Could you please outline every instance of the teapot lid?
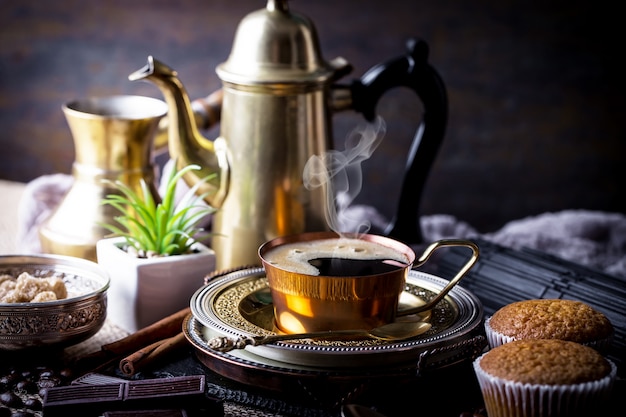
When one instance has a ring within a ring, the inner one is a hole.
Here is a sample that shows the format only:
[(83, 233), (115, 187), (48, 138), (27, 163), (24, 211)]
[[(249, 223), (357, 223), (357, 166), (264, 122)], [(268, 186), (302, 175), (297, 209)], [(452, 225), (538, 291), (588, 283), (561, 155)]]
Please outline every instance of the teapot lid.
[(239, 24), (228, 60), (217, 67), (217, 74), (224, 81), (237, 84), (296, 83), (316, 83), (325, 82), (334, 72), (333, 67), (322, 59), (316, 30), (309, 18), (299, 14), (290, 12), (286, 0), (268, 0), (266, 8), (248, 14)]

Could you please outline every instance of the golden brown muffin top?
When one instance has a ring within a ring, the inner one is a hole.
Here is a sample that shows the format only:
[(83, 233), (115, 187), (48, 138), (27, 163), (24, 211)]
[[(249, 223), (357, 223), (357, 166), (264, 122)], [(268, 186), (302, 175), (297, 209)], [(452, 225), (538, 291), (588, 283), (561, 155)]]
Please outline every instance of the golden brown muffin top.
[(516, 339), (557, 339), (573, 341), (583, 343), (599, 340), (609, 337), (613, 332), (613, 327), (606, 316), (580, 301), (557, 299), (538, 299), (521, 301), (509, 304), (496, 311), (491, 318), (489, 324), (493, 330)]
[(524, 383), (554, 385), (562, 385), (575, 384), (598, 380), (610, 374), (611, 367), (607, 360), (594, 349), (578, 343), (554, 339), (538, 339), (536, 340), (518, 340), (496, 347), (485, 354), (480, 361), (480, 367), (490, 375), (508, 380)]

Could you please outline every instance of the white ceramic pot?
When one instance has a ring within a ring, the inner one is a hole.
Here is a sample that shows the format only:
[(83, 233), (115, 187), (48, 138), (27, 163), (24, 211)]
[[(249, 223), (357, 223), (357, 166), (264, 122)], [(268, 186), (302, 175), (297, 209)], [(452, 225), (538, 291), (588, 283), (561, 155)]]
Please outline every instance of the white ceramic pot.
[(203, 244), (197, 243), (192, 247), (197, 251), (192, 254), (146, 259), (137, 258), (129, 255), (121, 248), (124, 243), (124, 238), (107, 238), (96, 242), (97, 263), (108, 272), (111, 281), (108, 296), (108, 318), (114, 324), (126, 331), (132, 333), (165, 317), (189, 306), (191, 296), (204, 284), (204, 277), (215, 270), (215, 252)]

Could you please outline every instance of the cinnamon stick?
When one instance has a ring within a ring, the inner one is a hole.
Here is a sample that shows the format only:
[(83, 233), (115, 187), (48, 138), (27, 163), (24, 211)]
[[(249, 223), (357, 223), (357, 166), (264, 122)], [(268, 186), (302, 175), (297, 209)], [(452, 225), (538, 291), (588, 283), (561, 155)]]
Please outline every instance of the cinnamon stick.
[(168, 357), (183, 347), (187, 345), (187, 341), (182, 332), (175, 336), (155, 342), (139, 350), (124, 358), (120, 361), (119, 368), (125, 375), (132, 376), (141, 370), (146, 368)]
[(101, 349), (112, 353), (116, 355), (125, 355), (133, 352), (153, 343), (176, 335), (181, 332), (183, 320), (190, 312), (190, 308), (188, 307), (135, 332), (126, 337), (114, 342), (102, 346)]
[(144, 347), (174, 336), (181, 332), (183, 320), (190, 312), (190, 308), (188, 307), (179, 311), (114, 342), (108, 344), (102, 345), (100, 350), (88, 354), (77, 361), (76, 366), (80, 373), (97, 370), (101, 369), (110, 365), (124, 356), (135, 352)]

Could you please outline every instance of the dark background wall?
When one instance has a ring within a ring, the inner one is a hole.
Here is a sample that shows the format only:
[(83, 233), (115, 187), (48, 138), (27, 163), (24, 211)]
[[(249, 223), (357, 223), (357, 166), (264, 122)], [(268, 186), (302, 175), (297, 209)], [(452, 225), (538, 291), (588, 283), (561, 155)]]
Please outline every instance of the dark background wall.
[[(404, 52), (405, 41), (411, 36), (422, 37), (430, 46), (430, 62), (439, 71), (448, 89), (450, 112), (446, 139), (433, 166), (422, 201), (421, 213), (449, 213), (485, 232), (499, 228), (506, 221), (544, 212), (578, 208), (625, 212), (626, 175), (622, 171), (626, 161), (624, 64), (624, 38), (618, 10), (607, 1), (566, 1), (356, 0), (293, 0), (290, 8), (311, 17), (317, 26), (324, 58), (345, 57), (355, 68), (346, 81), (361, 75), (374, 64)], [(82, 97), (118, 94), (140, 94), (162, 98), (154, 85), (127, 81), (127, 75), (143, 66), (150, 54), (176, 69), (192, 98), (203, 97), (221, 86), (214, 68), (228, 57), (237, 23), (249, 12), (264, 7), (264, 0), (184, 0), (180, 1), (64, 0), (45, 2), (33, 0), (0, 0), (0, 179), (26, 182), (45, 174), (70, 172), (74, 154), (73, 142), (60, 107), (63, 103)], [(377, 206), (388, 217), (395, 209), (398, 179), (402, 174), (402, 156), (419, 121), (420, 103), (408, 92), (398, 90), (384, 97), (378, 108), (390, 127), (384, 142), (365, 165), (365, 186), (357, 201)], [(341, 113), (335, 116), (337, 142), (362, 119), (354, 115)]]

